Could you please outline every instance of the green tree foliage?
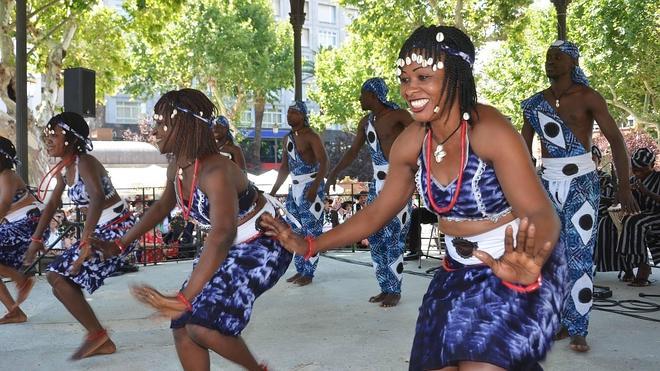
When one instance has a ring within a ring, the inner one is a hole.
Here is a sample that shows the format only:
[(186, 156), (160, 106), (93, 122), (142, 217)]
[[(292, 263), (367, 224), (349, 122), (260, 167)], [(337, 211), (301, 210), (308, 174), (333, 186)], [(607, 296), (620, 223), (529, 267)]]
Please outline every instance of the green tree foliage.
[[(658, 138), (659, 125), (658, 92), (660, 88), (660, 63), (657, 57), (660, 52), (660, 37), (657, 2), (650, 0), (575, 0), (568, 9), (568, 38), (579, 45), (581, 54), (580, 64), (590, 78), (592, 86), (604, 96), (616, 121), (622, 124), (630, 114), (634, 116), (639, 126)], [(487, 100), (513, 119), (514, 124), (522, 126), (522, 117), (519, 105), (521, 100), (549, 86), (543, 67), (547, 49), (556, 37), (555, 24), (555, 11), (551, 8), (532, 10), (516, 22), (518, 32), (511, 34), (508, 39), (500, 44), (494, 60), (485, 67), (481, 82), (481, 91)]]
[[(149, 24), (160, 21), (146, 10), (135, 9), (131, 11), (135, 24), (131, 29), (135, 34), (131, 41), (133, 74), (128, 81), (127, 88), (135, 95), (146, 96), (185, 86), (194, 86), (209, 93), (220, 109), (232, 122), (236, 122), (249, 100), (255, 95), (267, 98), (272, 91), (290, 86), (292, 79), (292, 36), (284, 26), (275, 23), (269, 1), (263, 0), (240, 1), (216, 0), (203, 2), (190, 0), (182, 3), (181, 10), (170, 17), (168, 27), (152, 29)], [(142, 38), (142, 30), (148, 33), (154, 30), (157, 34)]]

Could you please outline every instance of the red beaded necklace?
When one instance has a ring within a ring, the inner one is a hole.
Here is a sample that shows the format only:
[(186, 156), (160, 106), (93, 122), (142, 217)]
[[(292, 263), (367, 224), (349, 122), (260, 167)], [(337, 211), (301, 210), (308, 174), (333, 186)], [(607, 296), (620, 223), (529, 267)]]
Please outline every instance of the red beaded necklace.
[(431, 165), (430, 161), (431, 155), (431, 135), (427, 135), (426, 161), (427, 175), (426, 173), (427, 192), (427, 196), (434, 211), (438, 214), (442, 214), (446, 213), (452, 209), (457, 201), (461, 188), (466, 158), (467, 121), (462, 120), (461, 127), (461, 159), (460, 168), (455, 191), (448, 205), (444, 207), (439, 207), (435, 202), (431, 190)]
[[(48, 189), (54, 177), (59, 171), (73, 163), (75, 156), (69, 156), (71, 157), (64, 158), (60, 161), (51, 169), (45, 174), (41, 181), (37, 190), (36, 198), (43, 203), (48, 192)], [(43, 186), (45, 182), (45, 187)]]
[(198, 170), (199, 166), (199, 159), (195, 160), (193, 178), (191, 182), (191, 186), (188, 201), (188, 206), (184, 205), (184, 200), (180, 197), (182, 197), (182, 174), (177, 175), (177, 183), (176, 183), (180, 201), (179, 205), (182, 210), (183, 217), (186, 222), (188, 221), (190, 213), (192, 209), (192, 203), (197, 181)]

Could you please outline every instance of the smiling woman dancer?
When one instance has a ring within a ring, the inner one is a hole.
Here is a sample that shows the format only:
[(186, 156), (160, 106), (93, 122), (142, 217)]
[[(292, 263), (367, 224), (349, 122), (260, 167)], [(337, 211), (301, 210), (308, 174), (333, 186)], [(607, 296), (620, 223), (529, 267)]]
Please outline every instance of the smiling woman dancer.
[(137, 239), (165, 218), (177, 204), (183, 211), (184, 219), (193, 218), (197, 223), (210, 228), (202, 251), (193, 264), (193, 271), (176, 296), (165, 296), (149, 286), (133, 287), (133, 294), (141, 301), (173, 319), (171, 324), (177, 352), (183, 368), (187, 370), (210, 370), (209, 349), (249, 370), (264, 370), (265, 366), (259, 365), (240, 335), (250, 318), (255, 299), (273, 286), (286, 271), (293, 256), (274, 239), (262, 235), (256, 228), (257, 218), (264, 212), (275, 213), (274, 203), (259, 192), (239, 166), (221, 154), (212, 134), (216, 106), (202, 93), (192, 88), (166, 92), (155, 105), (155, 123), (154, 134), (161, 153), (174, 155), (169, 167), (165, 189), (159, 201), (152, 205), (135, 227), (114, 243), (94, 243), (106, 256), (118, 253), (121, 247)]
[(453, 27), (419, 27), (402, 46), (397, 64), (401, 95), (409, 104), (415, 120), (396, 140), (390, 153), (390, 174), (379, 197), (352, 218), (316, 239), (305, 239), (292, 233), (288, 226), (269, 216), (262, 217), (262, 226), (291, 250), (307, 256), (358, 241), (379, 229), (407, 203), (416, 187), (426, 207), (438, 214), (440, 229), (446, 234), (447, 253), (443, 269), (434, 276), (420, 308), (410, 362), (410, 370), (466, 370), (535, 369), (550, 347), (564, 295), (563, 290), (566, 271), (561, 245), (554, 246), (559, 236), (559, 221), (535, 173), (522, 138), (495, 108), (476, 103), (476, 92), (472, 70), (475, 52), (470, 39), (461, 31)]
[(125, 230), (133, 225), (134, 219), (126, 204), (117, 194), (103, 165), (94, 157), (86, 152), (93, 150), (89, 134), (89, 128), (82, 116), (72, 112), (65, 112), (52, 117), (46, 128), (46, 147), (49, 155), (61, 159), (51, 170), (41, 182), (37, 196), (43, 199), (42, 191), (47, 192), (50, 181), (56, 178), (56, 184), (33, 236), (33, 240), (26, 255), (26, 264), (31, 264), (37, 251), (43, 248), (43, 244), (39, 239), (47, 228), (61, 201), (63, 191), (68, 187), (68, 199), (87, 214), (80, 240), (54, 260), (48, 267), (47, 278), (56, 297), (76, 319), (84, 326), (88, 333), (79, 349), (70, 358), (75, 360), (95, 355), (115, 353), (116, 348), (85, 298), (82, 288), (91, 294), (100, 287), (109, 276), (117, 270), (121, 263), (121, 258), (132, 251), (133, 245), (127, 246), (121, 256), (105, 259), (98, 254), (92, 252), (88, 242), (93, 237), (108, 240), (113, 240), (121, 236)]
[[(0, 280), (0, 301), (7, 308), (8, 313), (0, 319), (0, 324), (25, 322), (28, 316), (18, 307), (27, 297), (34, 284), (34, 279), (23, 274), (19, 270), (23, 264), (23, 260), (40, 217), (43, 206), (29, 191), (26, 185), (13, 169), (18, 163), (16, 156), (16, 150), (12, 142), (6, 138), (0, 136), (0, 277), (10, 277), (16, 284), (18, 294), (15, 302), (4, 283)], [(43, 242), (43, 236), (36, 241)]]

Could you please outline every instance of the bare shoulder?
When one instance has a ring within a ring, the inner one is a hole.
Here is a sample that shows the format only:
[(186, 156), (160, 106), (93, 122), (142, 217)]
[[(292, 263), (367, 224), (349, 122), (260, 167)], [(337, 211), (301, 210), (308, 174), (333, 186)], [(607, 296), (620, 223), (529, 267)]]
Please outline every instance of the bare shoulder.
[(79, 154), (79, 166), (84, 169), (88, 171), (93, 171), (99, 174), (105, 174), (106, 172), (105, 168), (101, 162), (94, 156), (87, 153)]
[(495, 108), (489, 105), (479, 104), (476, 109), (476, 117), (473, 117), (473, 122), (470, 129), (470, 140), (471, 146), (477, 153), (481, 157), (485, 159), (490, 158), (492, 154), (505, 146), (510, 144), (514, 141), (519, 141), (521, 138), (518, 132), (513, 126), (507, 117), (505, 116)]
[(426, 127), (424, 123), (414, 121), (406, 127), (396, 139), (393, 145), (390, 158), (393, 160), (398, 159), (413, 166), (416, 166), (417, 159), (421, 150), (423, 141), (426, 131)]
[(407, 110), (403, 109), (398, 109), (392, 114), (395, 115), (396, 120), (405, 126), (407, 126), (414, 122), (414, 120), (412, 116)]

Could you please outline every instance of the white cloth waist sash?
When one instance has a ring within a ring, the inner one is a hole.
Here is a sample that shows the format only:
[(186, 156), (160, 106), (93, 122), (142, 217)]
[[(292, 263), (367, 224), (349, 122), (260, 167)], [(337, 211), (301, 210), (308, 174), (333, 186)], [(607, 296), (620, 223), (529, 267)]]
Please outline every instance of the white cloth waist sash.
[(7, 214), (4, 219), (8, 222), (11, 223), (18, 221), (25, 218), (30, 210), (37, 208), (42, 212), (45, 207), (43, 203), (39, 202), (35, 202), (31, 204), (20, 208)]
[[(124, 214), (128, 209), (128, 207), (124, 200), (120, 200), (114, 204), (104, 209), (101, 214), (97, 223), (97, 225), (105, 225), (114, 219)], [(122, 206), (123, 206), (119, 212), (114, 210)]]
[(291, 190), (296, 204), (300, 204), (304, 195), (304, 191), (306, 184), (313, 182), (315, 180), (317, 173), (315, 172), (313, 173), (304, 174), (298, 175), (291, 175)]
[(542, 178), (549, 181), (566, 181), (587, 174), (596, 170), (591, 153), (571, 157), (555, 158), (542, 158), (542, 165), (543, 167)]
[(512, 226), (514, 238), (518, 230), (520, 219), (516, 219), (511, 222), (481, 234), (465, 237), (457, 237), (445, 235), (444, 239), (445, 241), (447, 254), (454, 260), (465, 265), (474, 265), (483, 264), (483, 262), (472, 255), (472, 251), (461, 247), (463, 240), (476, 245), (476, 249), (480, 251), (486, 252), (495, 259), (499, 258), (504, 254), (505, 248), (505, 231), (508, 226)]

